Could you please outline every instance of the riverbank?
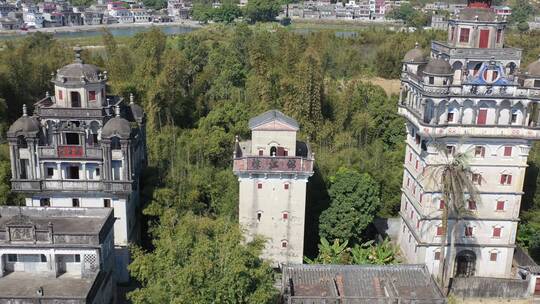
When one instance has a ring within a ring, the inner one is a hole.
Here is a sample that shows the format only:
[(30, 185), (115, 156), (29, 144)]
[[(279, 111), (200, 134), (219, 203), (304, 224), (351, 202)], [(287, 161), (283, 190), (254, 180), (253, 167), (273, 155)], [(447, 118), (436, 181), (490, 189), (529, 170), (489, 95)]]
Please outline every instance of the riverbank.
[(94, 32), (100, 32), (104, 29), (115, 30), (123, 30), (138, 29), (138, 31), (148, 28), (157, 27), (164, 28), (170, 28), (174, 27), (195, 29), (203, 26), (199, 22), (191, 20), (183, 20), (183, 21), (163, 23), (134, 23), (118, 24), (96, 25), (70, 26), (34, 29), (25, 31), (19, 30), (0, 30), (0, 39), (5, 38), (14, 38), (38, 32), (57, 34), (72, 34)]

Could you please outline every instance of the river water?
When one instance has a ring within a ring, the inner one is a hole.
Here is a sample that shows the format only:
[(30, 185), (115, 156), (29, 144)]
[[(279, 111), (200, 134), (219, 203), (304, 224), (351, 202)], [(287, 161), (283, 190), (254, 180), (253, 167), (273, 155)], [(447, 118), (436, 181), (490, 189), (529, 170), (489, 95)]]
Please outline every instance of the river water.
[[(63, 32), (54, 32), (54, 37), (59, 38), (80, 38), (100, 36), (102, 35), (102, 30), (99, 28), (94, 29), (81, 31)], [(153, 27), (150, 25), (148, 26), (124, 27), (113, 28), (109, 28), (109, 30), (113, 36), (121, 37), (124, 36), (133, 36), (138, 33), (150, 30)], [(188, 33), (193, 31), (197, 29), (196, 27), (191, 27), (183, 25), (168, 25), (164, 26), (162, 25), (158, 27), (161, 31), (167, 35), (172, 35)], [(0, 40), (4, 40), (13, 39), (26, 36), (23, 34), (15, 34), (13, 35), (0, 35)]]

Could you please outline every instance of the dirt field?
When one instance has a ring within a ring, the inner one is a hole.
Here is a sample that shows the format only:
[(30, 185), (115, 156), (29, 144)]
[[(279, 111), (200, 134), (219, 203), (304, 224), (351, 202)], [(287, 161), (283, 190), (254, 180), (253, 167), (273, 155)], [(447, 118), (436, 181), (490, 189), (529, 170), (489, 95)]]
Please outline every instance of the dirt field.
[(367, 77), (362, 79), (363, 81), (367, 81), (372, 83), (373, 84), (381, 86), (389, 96), (393, 94), (399, 94), (400, 90), (400, 80), (398, 79), (386, 79), (378, 77)]

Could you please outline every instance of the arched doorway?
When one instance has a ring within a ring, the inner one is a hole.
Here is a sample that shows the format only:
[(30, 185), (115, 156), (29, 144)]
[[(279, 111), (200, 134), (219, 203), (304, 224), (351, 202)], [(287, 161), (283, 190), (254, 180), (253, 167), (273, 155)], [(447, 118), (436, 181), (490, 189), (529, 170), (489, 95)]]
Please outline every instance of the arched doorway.
[(476, 255), (473, 251), (467, 250), (459, 252), (456, 258), (455, 265), (455, 277), (470, 277), (475, 275), (476, 259)]

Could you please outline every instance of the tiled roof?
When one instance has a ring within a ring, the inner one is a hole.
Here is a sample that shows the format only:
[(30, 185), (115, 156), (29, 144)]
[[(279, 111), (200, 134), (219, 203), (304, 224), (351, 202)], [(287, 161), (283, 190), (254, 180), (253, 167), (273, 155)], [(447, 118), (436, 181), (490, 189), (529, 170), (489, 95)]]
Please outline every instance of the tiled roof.
[(387, 266), (365, 265), (286, 265), (283, 270), (283, 288), (284, 296), (296, 299), (293, 303), (304, 303), (300, 299), (307, 301), (324, 298), (330, 299), (334, 298), (379, 299), (386, 298), (401, 299), (404, 304), (411, 300), (426, 300), (430, 303), (444, 303), (444, 298), (432, 279), (424, 265), (397, 265)]
[(287, 124), (296, 129), (300, 128), (299, 127), (298, 122), (292, 118), (287, 116), (281, 112), (277, 110), (271, 110), (249, 120), (249, 129), (257, 128), (256, 127), (276, 120), (283, 123)]

